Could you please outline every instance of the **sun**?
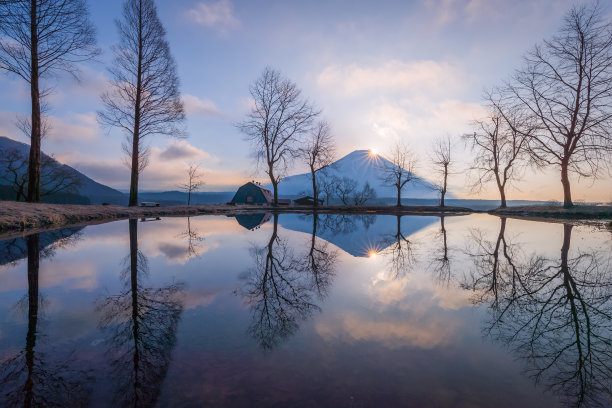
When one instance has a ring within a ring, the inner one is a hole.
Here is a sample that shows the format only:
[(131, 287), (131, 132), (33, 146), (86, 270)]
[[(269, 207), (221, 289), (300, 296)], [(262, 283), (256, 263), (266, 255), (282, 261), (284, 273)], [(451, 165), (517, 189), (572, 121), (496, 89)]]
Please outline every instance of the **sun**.
[(370, 148), (369, 151), (370, 156), (375, 157), (378, 155), (377, 149), (373, 148)]

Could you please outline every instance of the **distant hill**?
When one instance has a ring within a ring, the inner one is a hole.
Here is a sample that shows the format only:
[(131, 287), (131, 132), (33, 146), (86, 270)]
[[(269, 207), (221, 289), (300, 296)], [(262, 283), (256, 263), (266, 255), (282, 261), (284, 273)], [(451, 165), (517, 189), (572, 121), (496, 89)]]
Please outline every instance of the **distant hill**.
[[(157, 202), (163, 205), (184, 205), (187, 201), (187, 193), (179, 191), (151, 192), (144, 191), (139, 193), (139, 201), (150, 201)], [(191, 205), (204, 204), (216, 204), (225, 203), (231, 200), (235, 192), (192, 192), (191, 197)]]
[[(396, 197), (397, 193), (395, 189), (384, 184), (382, 180), (384, 166), (393, 166), (388, 160), (379, 155), (371, 155), (368, 150), (356, 150), (338, 160), (325, 170), (326, 177), (348, 177), (358, 182), (358, 190), (367, 182), (376, 192), (378, 198), (387, 198)], [(303, 193), (312, 194), (311, 179), (310, 173), (305, 173), (284, 178), (279, 185), (279, 194), (288, 195), (298, 195)], [(438, 195), (432, 184), (421, 177), (417, 176), (414, 180), (408, 183), (402, 191), (402, 198), (437, 198)], [(450, 194), (446, 196), (452, 198)]]
[[(116, 190), (97, 182), (75, 169), (67, 165), (60, 164), (65, 168), (77, 179), (80, 181), (80, 186), (75, 193), (81, 196), (87, 197), (92, 204), (100, 204), (104, 202), (115, 204), (127, 204), (127, 196)], [(30, 148), (29, 145), (6, 137), (0, 136), (0, 152), (5, 151), (16, 150), (25, 157), (28, 157)], [(7, 178), (6, 172), (6, 168), (2, 168), (0, 162), (0, 184), (5, 186), (10, 184)], [(43, 152), (40, 153), (48, 157), (50, 157)]]

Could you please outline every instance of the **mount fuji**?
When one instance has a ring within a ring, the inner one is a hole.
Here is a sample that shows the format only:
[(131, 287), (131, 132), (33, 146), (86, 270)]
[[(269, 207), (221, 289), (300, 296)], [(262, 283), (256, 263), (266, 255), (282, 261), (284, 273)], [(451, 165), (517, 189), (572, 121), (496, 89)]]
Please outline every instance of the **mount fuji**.
[[(374, 154), (367, 150), (355, 150), (327, 167), (323, 172), (317, 173), (317, 180), (321, 177), (347, 177), (356, 181), (360, 190), (367, 183), (375, 190), (378, 198), (391, 198), (397, 195), (396, 189), (392, 186), (385, 185), (383, 181), (384, 170), (385, 166), (394, 166), (391, 162), (380, 155)], [(287, 177), (279, 183), (279, 194), (290, 195), (312, 194), (312, 184), (310, 172)], [(402, 190), (402, 198), (437, 198), (438, 194), (432, 183), (417, 175), (414, 180), (410, 181)], [(452, 194), (448, 194), (447, 198), (452, 198)]]

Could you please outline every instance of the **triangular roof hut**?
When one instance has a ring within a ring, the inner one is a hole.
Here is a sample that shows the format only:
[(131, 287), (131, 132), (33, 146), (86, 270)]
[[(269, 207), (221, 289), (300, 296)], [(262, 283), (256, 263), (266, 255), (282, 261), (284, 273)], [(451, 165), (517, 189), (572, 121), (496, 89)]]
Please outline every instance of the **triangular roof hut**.
[(237, 204), (273, 204), (273, 196), (270, 190), (264, 188), (260, 185), (253, 182), (248, 182), (239, 188), (235, 194), (231, 202)]

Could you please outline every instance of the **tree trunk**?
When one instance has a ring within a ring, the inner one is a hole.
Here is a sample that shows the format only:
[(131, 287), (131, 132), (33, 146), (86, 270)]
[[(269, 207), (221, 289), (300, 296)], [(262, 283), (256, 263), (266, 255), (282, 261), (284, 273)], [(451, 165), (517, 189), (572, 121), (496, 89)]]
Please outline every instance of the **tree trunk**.
[(188, 194), (188, 201), (187, 205), (189, 206), (190, 205), (190, 201), (191, 189), (189, 189)]
[(501, 201), (500, 208), (507, 208), (507, 205), (505, 192), (504, 187), (500, 186), (499, 185), (499, 189)]
[(563, 188), (564, 199), (564, 203), (563, 207), (567, 209), (567, 208), (571, 208), (574, 206), (572, 201), (571, 194), (570, 183), (568, 173), (568, 163), (564, 161), (561, 165), (561, 180)]
[(443, 235), (443, 244), (444, 260), (448, 260), (448, 252), (447, 237), (447, 233), (445, 227), (445, 217), (441, 215), (440, 219), (441, 227), (441, 231)]
[(34, 350), (36, 345), (37, 323), (39, 300), (39, 269), (40, 251), (39, 234), (34, 234), (27, 237), (27, 243), (28, 263), (27, 267), (28, 289), (28, 329), (26, 337), (26, 354), (27, 376), (24, 387), (25, 395), (25, 406), (33, 406), (34, 394), (33, 395), (34, 383)]
[(130, 188), (129, 206), (138, 206), (138, 201), (139, 164), (139, 150), (140, 128), (142, 85), (142, 63), (143, 57), (142, 53), (143, 49), (142, 28), (143, 24), (142, 17), (142, 3), (139, 8), (139, 32), (137, 80), (136, 89), (136, 97), (134, 111), (134, 127), (132, 145), (131, 177)]
[(273, 196), (274, 194), (273, 206), (278, 206), (278, 194), (277, 183), (274, 181), (272, 182), (273, 186)]
[(37, 1), (31, 1), (30, 16), (30, 24), (31, 46), (30, 53), (31, 60), (30, 79), (31, 101), (31, 134), (30, 149), (28, 171), (28, 189), (27, 202), (40, 202), (40, 196), (41, 138), (41, 120), (40, 101), (39, 78), (38, 43), (38, 24)]
[(444, 164), (444, 176), (443, 187), (441, 191), (441, 200), (440, 205), (441, 207), (445, 207), (445, 196), (447, 189), (448, 166), (448, 164)]
[(505, 184), (506, 180), (505, 179), (503, 184), (502, 182), (499, 174), (499, 170), (497, 166), (494, 169), (495, 176), (496, 180), (496, 182), (500, 196), (501, 203), (499, 208), (506, 208), (507, 206), (505, 192)]
[(396, 205), (397, 207), (401, 207), (401, 187), (397, 189), (397, 201)]
[(133, 135), (132, 155), (131, 166), (131, 178), (130, 187), (129, 206), (138, 206), (138, 190), (139, 172), (138, 174), (139, 166), (139, 155), (138, 151), (139, 147), (139, 140), (137, 127), (139, 126), (138, 119), (135, 123), (135, 127)]
[(316, 185), (316, 171), (314, 171), (311, 167), (312, 178), (313, 196), (314, 202), (314, 206), (318, 206), (318, 191)]
[(138, 377), (139, 373), (139, 362), (140, 358), (139, 347), (139, 321), (138, 288), (138, 237), (137, 226), (138, 220), (134, 219), (129, 219), (129, 226), (130, 250), (130, 273), (132, 317), (132, 335), (134, 343), (133, 359), (135, 380), (135, 384), (139, 383)]

